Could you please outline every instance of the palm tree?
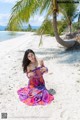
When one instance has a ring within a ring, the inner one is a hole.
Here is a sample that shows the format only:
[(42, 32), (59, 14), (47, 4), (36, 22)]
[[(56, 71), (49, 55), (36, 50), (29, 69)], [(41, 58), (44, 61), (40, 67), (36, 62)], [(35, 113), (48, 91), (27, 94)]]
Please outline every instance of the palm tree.
[[(59, 5), (59, 8), (60, 12), (64, 15), (64, 20), (66, 20), (68, 25), (70, 29), (70, 35), (71, 33), (71, 29), (72, 23), (74, 19), (74, 15), (77, 8), (77, 5), (68, 3), (67, 4), (63, 3)], [(64, 7), (63, 8), (63, 6), (64, 6)]]
[(74, 46), (75, 42), (76, 41), (63, 41), (59, 36), (57, 28), (57, 14), (58, 10), (57, 1), (55, 0), (54, 1), (52, 0), (52, 4), (53, 16), (53, 22), (54, 32), (57, 42), (64, 46), (65, 47), (69, 48), (73, 46)]
[[(52, 21), (51, 19), (47, 19), (45, 20), (44, 20), (41, 26), (37, 31), (38, 34), (42, 34), (40, 33), (44, 34), (53, 36), (54, 34), (53, 30)], [(43, 33), (42, 32), (43, 30)]]
[(79, 22), (80, 24), (80, 11), (78, 11), (78, 13), (77, 11), (73, 17), (73, 19), (78, 18), (78, 27), (80, 27)]
[(27, 31), (31, 31), (32, 29), (31, 25), (29, 23), (28, 26)]
[(60, 38), (58, 33), (57, 26), (57, 17), (56, 19), (58, 10), (57, 0), (20, 0), (20, 1), (16, 3), (12, 10), (11, 16), (9, 20), (8, 27), (9, 30), (17, 30), (21, 28), (23, 22), (28, 22), (30, 18), (30, 17), (35, 15), (37, 11), (40, 11), (41, 14), (45, 9), (47, 12), (47, 13), (50, 12), (52, 12), (53, 20), (53, 24), (54, 32), (57, 42), (63, 46), (68, 48), (72, 47), (75, 43), (75, 41), (65, 41)]

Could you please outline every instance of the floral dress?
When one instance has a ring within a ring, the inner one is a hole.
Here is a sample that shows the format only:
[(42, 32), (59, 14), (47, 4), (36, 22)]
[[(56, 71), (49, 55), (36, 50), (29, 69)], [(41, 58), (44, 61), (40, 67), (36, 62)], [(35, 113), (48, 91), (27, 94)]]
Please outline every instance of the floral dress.
[(31, 71), (35, 73), (34, 77), (29, 78), (28, 86), (21, 88), (17, 91), (17, 93), (19, 96), (20, 101), (26, 104), (27, 105), (31, 106), (40, 105), (45, 105), (50, 103), (52, 103), (50, 102), (54, 100), (54, 96), (50, 93), (48, 91), (45, 86), (45, 82), (43, 77), (43, 73), (40, 72), (40, 68), (42, 67), (38, 67), (33, 70)]

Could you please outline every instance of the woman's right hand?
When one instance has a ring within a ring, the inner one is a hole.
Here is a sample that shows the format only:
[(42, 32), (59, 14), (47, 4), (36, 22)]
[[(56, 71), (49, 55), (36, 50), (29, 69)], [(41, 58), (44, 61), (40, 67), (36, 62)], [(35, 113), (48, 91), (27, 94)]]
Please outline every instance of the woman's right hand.
[(34, 72), (30, 72), (29, 74), (28, 72), (28, 76), (29, 78), (34, 76), (36, 74)]

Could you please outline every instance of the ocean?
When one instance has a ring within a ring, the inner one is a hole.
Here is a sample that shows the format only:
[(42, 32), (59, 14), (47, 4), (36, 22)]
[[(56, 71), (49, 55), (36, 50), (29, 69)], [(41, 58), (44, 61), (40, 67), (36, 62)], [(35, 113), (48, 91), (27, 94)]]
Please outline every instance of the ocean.
[(0, 42), (7, 40), (9, 40), (13, 38), (15, 38), (19, 36), (24, 35), (26, 33), (14, 32), (4, 31), (0, 31)]

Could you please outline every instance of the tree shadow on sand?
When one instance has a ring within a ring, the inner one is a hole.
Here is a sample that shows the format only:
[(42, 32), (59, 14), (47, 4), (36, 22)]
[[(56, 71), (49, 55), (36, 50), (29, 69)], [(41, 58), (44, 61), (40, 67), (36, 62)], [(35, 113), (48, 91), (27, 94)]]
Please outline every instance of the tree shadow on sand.
[(40, 51), (36, 52), (34, 52), (38, 55), (43, 55), (43, 59), (48, 61), (49, 60), (54, 58), (58, 56), (57, 55), (61, 52), (60, 51), (59, 49), (51, 48), (45, 48)]
[[(79, 48), (77, 49), (78, 48), (74, 49), (66, 49), (63, 47), (60, 48), (61, 47), (56, 48), (42, 48), (41, 50), (35, 51), (36, 54), (42, 56), (43, 59), (47, 61), (50, 61), (52, 58), (54, 62), (54, 59), (57, 59), (57, 63), (59, 63), (64, 64), (62, 63), (70, 64), (77, 63), (78, 61), (78, 64), (80, 60), (80, 56), (79, 58), (80, 55), (78, 55), (76, 54), (80, 54), (79, 51), (80, 53), (80, 49)], [(17, 52), (22, 52), (22, 53), (26, 51), (19, 51)]]
[[(52, 59), (57, 59), (57, 62), (63, 64), (63, 63), (70, 64), (76, 63), (79, 62), (80, 58), (79, 55), (76, 54), (79, 54), (80, 54), (79, 52), (80, 52), (79, 48), (78, 50), (73, 50), (75, 49), (71, 50), (64, 49), (64, 47), (62, 48), (57, 48), (59, 49), (53, 48), (46, 48), (41, 50), (41, 51), (35, 53), (38, 55), (43, 55), (43, 59), (47, 61), (51, 60)], [(75, 56), (76, 55), (76, 58)], [(60, 60), (60, 58), (61, 58), (61, 59)]]

